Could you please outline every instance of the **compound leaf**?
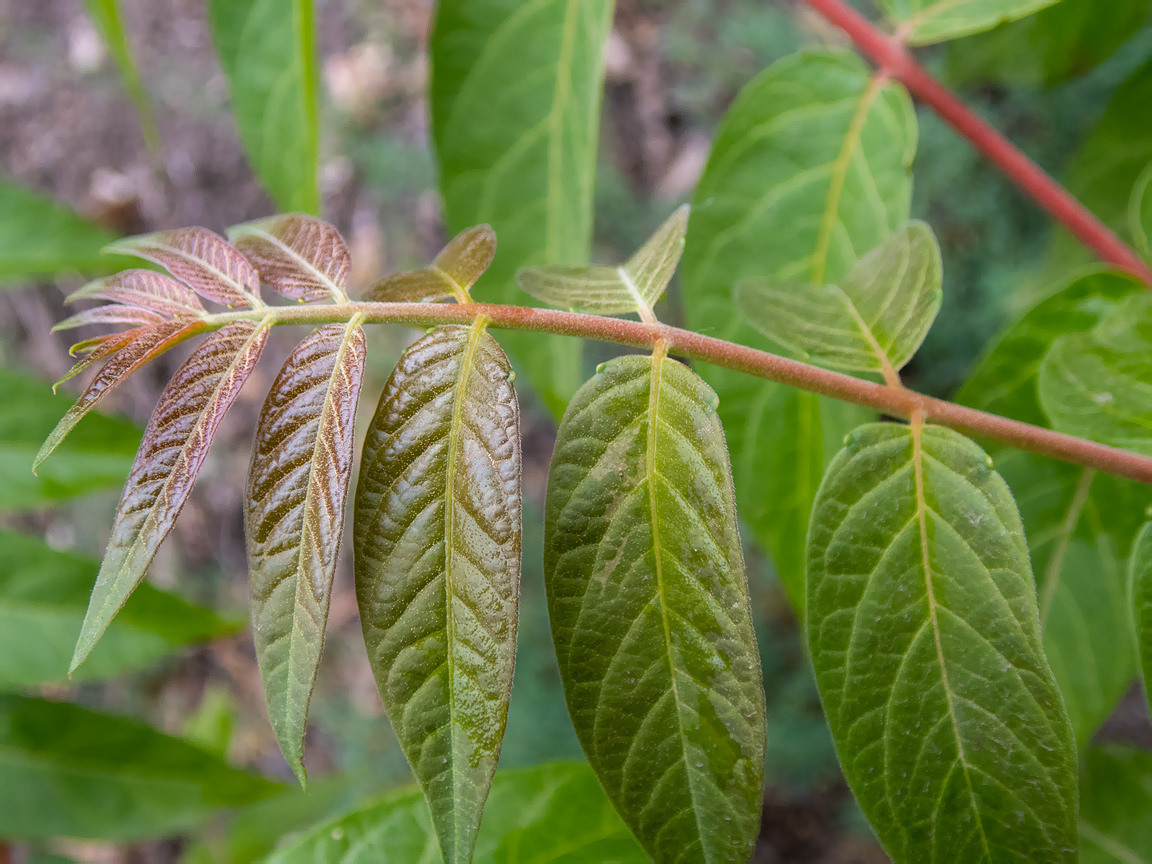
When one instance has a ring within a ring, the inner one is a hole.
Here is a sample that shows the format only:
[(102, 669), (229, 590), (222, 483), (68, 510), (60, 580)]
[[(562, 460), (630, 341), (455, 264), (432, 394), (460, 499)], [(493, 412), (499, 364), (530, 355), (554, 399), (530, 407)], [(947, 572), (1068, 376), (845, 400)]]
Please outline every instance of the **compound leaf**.
[(1115, 745), (1089, 747), (1083, 759), (1081, 786), (1082, 791), (1079, 827), (1081, 844), (1080, 864), (1148, 864), (1152, 859), (1152, 754)]
[[(824, 284), (841, 282), (863, 252), (878, 246), (909, 218), (910, 168), (918, 133), (910, 99), (901, 86), (877, 77), (852, 53), (819, 51), (782, 59), (746, 85), (721, 124), (705, 171), (695, 193), (684, 258), (683, 295), (688, 326), (700, 332), (770, 351), (773, 344), (749, 325), (732, 303), (732, 286), (749, 277)], [(772, 556), (795, 609), (803, 609), (804, 539), (812, 501), (828, 458), (838, 449), (844, 435), (869, 416), (865, 411), (734, 372), (703, 366), (700, 372), (720, 396), (720, 416), (727, 431), (736, 478), (739, 513)]]
[(658, 351), (653, 357), (628, 356), (609, 361), (575, 396), (561, 423), (549, 476), (545, 528), (545, 575), (553, 637), (570, 713), (583, 748), (614, 805), (650, 855), (657, 860), (708, 861), (749, 859), (759, 827), (766, 725), (759, 659), (753, 632), (729, 466), (714, 394), (693, 372)]
[(470, 288), (490, 266), (496, 251), (496, 234), (489, 225), (480, 225), (466, 230), (454, 237), (427, 268), (395, 274), (382, 279), (366, 292), (367, 299), (383, 302), (433, 302), (454, 297), (459, 302), (468, 302)]
[(320, 660), (333, 578), (340, 546), (345, 503), (353, 461), (353, 425), (365, 365), (365, 343), (360, 315), (347, 323), (322, 326), (298, 344), (276, 377), (261, 411), (246, 490), (245, 521), (254, 640), (270, 718), (285, 757), (302, 784), (305, 777), (302, 758), (309, 702)]
[[(66, 682), (69, 664), (100, 563), (51, 548), (38, 538), (0, 531), (0, 552), (6, 565), (0, 572), (0, 690), (13, 690)], [(148, 667), (185, 646), (236, 632), (240, 623), (222, 619), (209, 610), (193, 606), (178, 597), (144, 584), (134, 593), (83, 666), (72, 676), (75, 681), (99, 681)]]
[(1076, 861), (1076, 752), (1072, 729), (1042, 647), (1034, 588), (1022, 526), (1009, 490), (978, 446), (953, 431), (935, 427), (868, 424), (855, 431), (829, 468), (817, 498), (808, 539), (807, 634), (818, 687), (846, 778), (883, 845), (896, 862)]
[(1057, 0), (879, 0), (880, 4), (897, 30), (910, 45), (930, 44), (992, 29), (1001, 23), (1022, 18), (1057, 2)]
[(257, 269), (261, 281), (285, 297), (306, 302), (327, 299), (340, 303), (347, 302), (346, 288), (351, 265), (350, 253), (343, 238), (334, 226), (307, 214), (291, 213), (234, 226), (227, 231), (229, 238)]
[(921, 222), (910, 222), (880, 246), (860, 258), (839, 286), (819, 286), (752, 279), (737, 286), (737, 303), (754, 327), (777, 343), (825, 365), (840, 369), (884, 372), (893, 375), (909, 361), (922, 342), (938, 312), (942, 299), (942, 271), (939, 248), (930, 227)]
[(229, 89), (240, 139), (257, 177), (280, 210), (318, 214), (320, 206), (317, 176), (319, 145), (319, 114), (315, 38), (314, 4), (305, 0), (208, 0), (207, 9), (212, 36)]
[[(541, 0), (527, 5), (519, 0), (445, 0), (439, 3), (430, 45), (432, 68), (430, 112), (447, 223), (454, 230), (479, 223), (490, 223), (500, 238), (500, 250), (480, 287), (482, 298), (515, 304), (523, 298), (513, 280), (517, 268), (529, 264), (584, 264), (589, 256), (603, 70), (603, 48), (612, 24), (613, 0)], [(564, 337), (511, 333), (503, 337), (505, 346), (552, 412), (558, 416), (581, 381), (581, 345)]]
[(270, 322), (240, 322), (230, 324), (204, 341), (169, 381), (149, 422), (118, 507), (112, 531), (71, 664), (70, 673), (84, 661), (121, 607), (144, 577), (161, 542), (171, 530), (195, 482), (220, 423), (253, 369), (267, 340)]
[(108, 251), (124, 255), (131, 255), (158, 263), (204, 298), (229, 307), (258, 307), (264, 305), (259, 297), (259, 283), (256, 271), (244, 256), (221, 237), (205, 228), (193, 227), (125, 238), (107, 246)]
[(507, 359), (482, 322), (469, 326), (443, 326), (429, 333), (406, 351), (386, 385), (367, 434), (355, 501), (354, 531), (356, 590), (369, 658), (383, 700), (404, 751), (426, 795), (445, 861), (470, 861), (482, 810), (497, 764), (505, 726), (515, 658), (521, 555), (521, 461), (518, 407)]
[(1129, 565), (1129, 578), (1131, 589), (1131, 620), (1135, 632), (1138, 662), (1145, 691), (1150, 706), (1152, 706), (1152, 521), (1144, 525), (1134, 543)]
[(1037, 383), (1040, 403), (1057, 430), (1152, 456), (1152, 297), (1146, 291), (1127, 297), (1090, 332), (1065, 335), (1055, 340), (1040, 366)]
[[(649, 861), (614, 811), (587, 765), (580, 763), (551, 763), (524, 769), (499, 772), (495, 778), (473, 860), (479, 864), (523, 864), (599, 862), (618, 864), (642, 864)], [(342, 817), (316, 826), (269, 858), (269, 864), (309, 864), (319, 861), (359, 864), (370, 860), (376, 864), (436, 864), (441, 860), (427, 810), (418, 790), (405, 788)]]
[(1152, 162), (1141, 175), (1133, 191), (1129, 209), (1129, 227), (1137, 247), (1145, 259), (1152, 263)]
[(218, 809), (263, 799), (283, 788), (260, 777), (232, 768), (217, 755), (128, 719), (98, 713), (70, 704), (12, 695), (0, 696), (0, 837), (19, 839), (69, 837), (124, 841), (166, 836), (194, 827)]
[(539, 266), (523, 268), (517, 272), (517, 280), (521, 288), (533, 297), (549, 305), (574, 311), (602, 315), (637, 313), (645, 320), (653, 319), (653, 308), (670, 282), (683, 251), (689, 208), (685, 205), (677, 210), (628, 261), (619, 267)]

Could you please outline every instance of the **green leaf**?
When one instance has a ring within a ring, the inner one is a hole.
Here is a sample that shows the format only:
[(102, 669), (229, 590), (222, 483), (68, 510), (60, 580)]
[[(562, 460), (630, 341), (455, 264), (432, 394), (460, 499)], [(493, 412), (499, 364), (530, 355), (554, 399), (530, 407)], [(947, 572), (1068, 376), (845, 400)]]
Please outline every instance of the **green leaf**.
[[(1026, 532), (1037, 581), (1045, 650), (1062, 693), (1079, 743), (1085, 744), (1114, 709), (1131, 684), (1135, 660), (1128, 636), (1125, 561), (1146, 504), (1152, 503), (1152, 491), (1148, 487), (1020, 451), (998, 450), (993, 453), (998, 469), (1015, 492)], [(1123, 274), (1099, 270), (1076, 279), (1029, 310), (994, 343), (956, 398), (963, 404), (1041, 426), (1048, 425), (1037, 394), (1037, 374), (1042, 358), (1056, 339), (1065, 334), (1089, 331), (1127, 297), (1146, 291), (1141, 282)]]
[(1023, 530), (1011, 494), (982, 451), (963, 436), (942, 428), (870, 423), (855, 431), (829, 468), (816, 501), (808, 541), (807, 634), (818, 687), (845, 775), (869, 821), (895, 862), (1076, 861), (1076, 751), (1071, 726), (1043, 652), (1033, 582)]
[(60, 446), (53, 459), (41, 466), (36, 474), (31, 473), (33, 461), (42, 442), (69, 408), (71, 401), (66, 395), (54, 395), (49, 383), (10, 369), (0, 368), (0, 510), (19, 510), (37, 507), (123, 485), (140, 441), (140, 430), (129, 422), (93, 412), (82, 426)]
[(1130, 201), (1129, 214), (1129, 227), (1137, 247), (1145, 259), (1152, 262), (1152, 163), (1150, 163), (1138, 179)]
[[(875, 77), (857, 56), (849, 53), (821, 51), (792, 56), (773, 65), (745, 87), (721, 124), (705, 171), (695, 195), (684, 257), (683, 294), (688, 327), (717, 337), (771, 351), (773, 345), (748, 324), (732, 302), (732, 286), (747, 278), (808, 282), (817, 285), (840, 282), (863, 253), (880, 245), (909, 218), (910, 168), (917, 137), (915, 116), (907, 93), (897, 84)], [(803, 548), (810, 507), (827, 459), (839, 448), (843, 435), (870, 416), (867, 412), (737, 373), (704, 365), (700, 372), (720, 396), (720, 415), (728, 435), (736, 478), (739, 512), (771, 555), (796, 610), (803, 609)]]
[(766, 724), (759, 660), (751, 619), (729, 464), (714, 394), (694, 373), (657, 350), (653, 357), (628, 356), (609, 361), (575, 396), (560, 426), (549, 475), (545, 528), (545, 575), (553, 637), (570, 713), (579, 739), (610, 799), (647, 851), (658, 860), (748, 860), (759, 826)]
[[(52, 549), (36, 538), (0, 531), (0, 554), (5, 562), (0, 572), (0, 691), (64, 682), (68, 677), (68, 665), (98, 568), (98, 562)], [(208, 610), (193, 606), (177, 597), (144, 584), (128, 602), (86, 664), (72, 678), (78, 681), (103, 680), (153, 665), (159, 659), (192, 644), (237, 631), (237, 622), (223, 620)]]
[(446, 861), (469, 861), (487, 794), (495, 772), (506, 722), (515, 658), (521, 557), (521, 465), (519, 411), (507, 358), (481, 322), (470, 326), (445, 326), (432, 331), (406, 351), (386, 385), (366, 437), (355, 502), (354, 533), (356, 591), (369, 658), (382, 698), (407, 759), (426, 794)]
[(469, 289), (491, 265), (496, 249), (496, 235), (490, 226), (480, 225), (466, 230), (457, 235), (437, 256), (429, 267), (391, 275), (379, 281), (365, 292), (365, 299), (381, 302), (432, 302), (453, 298), (462, 303), (470, 301)]
[(221, 421), (256, 365), (268, 337), (270, 320), (259, 322), (235, 322), (214, 333), (197, 348), (169, 381), (149, 422), (116, 512), (111, 534), (70, 667), (72, 672), (84, 661), (121, 607), (144, 578), (157, 550), (173, 526), (193, 486)]
[(319, 327), (294, 349), (272, 385), (262, 409), (256, 433), (245, 498), (245, 521), (254, 641), (270, 719), (285, 758), (303, 785), (305, 778), (302, 759), (309, 703), (319, 665), (335, 567), (339, 554), (346, 498), (353, 462), (353, 426), (365, 366), (365, 339), (359, 314), (349, 322)]
[(1042, 84), (1052, 86), (1093, 69), (1105, 61), (1141, 28), (1152, 5), (1148, 0), (1110, 0), (1106, 14), (1102, 14), (1098, 0), (1061, 0), (1031, 16), (999, 26), (995, 30), (956, 42), (949, 47), (947, 58), (948, 79), (950, 83), (990, 79), (1028, 85)]
[(669, 284), (682, 254), (689, 213), (688, 206), (681, 206), (626, 263), (617, 267), (542, 266), (523, 268), (517, 272), (517, 281), (521, 288), (533, 297), (549, 305), (574, 311), (602, 315), (638, 313), (644, 321), (654, 321), (653, 308)]
[(1084, 756), (1081, 782), (1082, 794), (1079, 826), (1081, 845), (1081, 864), (1150, 864), (1152, 860), (1152, 753), (1111, 745), (1089, 748)]
[(159, 151), (162, 143), (147, 93), (140, 78), (123, 24), (119, 0), (83, 0), (89, 15), (95, 23), (113, 55), (119, 68), (127, 91), (135, 106), (140, 119), (143, 136), (148, 147), (155, 152)]
[[(591, 770), (583, 763), (551, 763), (524, 769), (497, 773), (473, 859), (478, 864), (578, 864), (596, 862), (639, 864), (648, 861), (606, 799)], [(426, 805), (417, 789), (397, 791), (352, 813), (314, 828), (270, 857), (269, 864), (309, 864), (320, 861), (350, 864), (436, 864), (441, 861)]]
[(11, 284), (22, 278), (36, 276), (50, 276), (72, 270), (87, 272), (114, 269), (114, 260), (101, 256), (101, 251), (115, 236), (98, 225), (84, 219), (71, 210), (41, 195), (8, 182), (0, 181), (0, 284)]
[(198, 824), (216, 809), (251, 802), (270, 795), (280, 787), (264, 779), (233, 768), (218, 757), (188, 743), (132, 721), (94, 712), (74, 705), (16, 696), (0, 696), (0, 836), (19, 840), (60, 836), (126, 841), (168, 835)]
[(1134, 542), (1129, 564), (1129, 576), (1131, 596), (1131, 620), (1134, 631), (1140, 672), (1148, 702), (1152, 707), (1152, 521), (1144, 525)]
[[(479, 284), (480, 297), (494, 302), (519, 303), (523, 297), (513, 280), (517, 268), (530, 264), (584, 264), (588, 260), (592, 224), (593, 192), (603, 74), (603, 48), (611, 26), (614, 2), (605, 0), (443, 0), (439, 3), (431, 44), (431, 120), (447, 223), (455, 231), (480, 223), (490, 223), (500, 238), (500, 248), (489, 272)], [(503, 339), (506, 347), (551, 411), (558, 416), (582, 379), (581, 347), (577, 340), (509, 332)]]
[(942, 268), (939, 248), (930, 228), (922, 222), (911, 222), (880, 246), (861, 257), (837, 287), (754, 279), (737, 284), (737, 304), (755, 328), (777, 343), (816, 362), (838, 369), (882, 372), (893, 377), (915, 354), (937, 315), (942, 299)]
[(1152, 456), (1152, 295), (1143, 292), (1126, 298), (1090, 332), (1065, 335), (1055, 340), (1040, 366), (1037, 385), (1041, 405), (1057, 430)]
[(319, 146), (319, 124), (314, 12), (312, 0), (209, 0), (207, 7), (212, 36), (228, 84), (239, 135), (254, 172), (280, 210), (318, 214), (320, 205), (317, 178)]
[(991, 29), (1004, 22), (1022, 18), (1057, 2), (1057, 0), (879, 0), (879, 4), (887, 14), (892, 24), (909, 45), (924, 45), (939, 42)]

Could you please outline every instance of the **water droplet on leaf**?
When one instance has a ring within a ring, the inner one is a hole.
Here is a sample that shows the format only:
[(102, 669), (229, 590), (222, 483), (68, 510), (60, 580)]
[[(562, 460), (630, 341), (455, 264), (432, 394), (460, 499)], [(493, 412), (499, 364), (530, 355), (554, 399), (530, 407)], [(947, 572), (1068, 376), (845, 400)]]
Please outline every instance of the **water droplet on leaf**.
[(606, 368), (607, 363), (599, 363), (596, 368), (596, 374), (603, 374)]

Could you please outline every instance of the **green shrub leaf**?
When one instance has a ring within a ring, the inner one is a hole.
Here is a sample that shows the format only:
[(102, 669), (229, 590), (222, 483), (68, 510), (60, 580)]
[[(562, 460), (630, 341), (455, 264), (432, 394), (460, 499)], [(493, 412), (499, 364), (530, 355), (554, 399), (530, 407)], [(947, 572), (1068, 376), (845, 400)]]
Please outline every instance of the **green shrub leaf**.
[[(909, 218), (910, 168), (917, 137), (915, 116), (907, 93), (898, 85), (874, 76), (858, 57), (849, 53), (822, 51), (793, 56), (776, 63), (744, 88), (722, 123), (694, 199), (684, 258), (683, 291), (687, 323), (693, 330), (770, 351), (773, 345), (746, 322), (732, 302), (732, 287), (748, 277), (834, 285), (844, 278), (861, 254), (880, 245)], [(769, 552), (797, 610), (803, 607), (803, 553), (808, 514), (825, 465), (847, 432), (870, 416), (863, 410), (732, 372), (704, 366), (700, 372), (720, 396), (720, 415), (730, 440), (740, 513)]]
[(90, 711), (74, 705), (11, 695), (0, 697), (0, 836), (17, 839), (49, 838), (58, 836), (123, 841), (165, 836), (199, 824), (217, 808), (239, 805), (267, 797), (282, 787), (233, 768), (212, 753), (132, 721)]
[(406, 351), (386, 385), (366, 438), (355, 502), (354, 530), (356, 590), (370, 662), (384, 703), (404, 751), (427, 798), (445, 860), (469, 861), (487, 794), (495, 772), (505, 727), (515, 659), (521, 552), (521, 467), (519, 411), (506, 356), (480, 321), (472, 326), (443, 326), (431, 332)]
[[(527, 5), (519, 0), (445, 0), (439, 3), (430, 48), (432, 66), (431, 119), (447, 222), (453, 230), (488, 222), (500, 237), (500, 249), (488, 274), (479, 284), (480, 296), (495, 302), (519, 303), (523, 298), (513, 279), (517, 268), (529, 264), (585, 264), (589, 255), (603, 69), (603, 47), (612, 23), (613, 0), (541, 0)], [(503, 343), (551, 411), (558, 416), (582, 379), (581, 346), (574, 340), (508, 332)]]
[(1083, 758), (1081, 786), (1082, 791), (1080, 816), (1081, 864), (1147, 864), (1152, 858), (1152, 754), (1114, 745), (1090, 747)]
[[(642, 864), (649, 861), (612, 808), (588, 766), (580, 763), (551, 763), (525, 769), (497, 773), (472, 860), (478, 864), (535, 864), (539, 862), (612, 862), (616, 864)], [(426, 806), (418, 789), (399, 791), (335, 820), (317, 826), (269, 858), (269, 864), (311, 864), (318, 861), (360, 864), (369, 860), (378, 864), (434, 864), (441, 860)]]
[(143, 136), (148, 147), (157, 152), (162, 143), (146, 90), (141, 80), (124, 27), (119, 0), (84, 0), (85, 6), (108, 46), (119, 68), (127, 93), (132, 100), (139, 116)]
[(1064, 335), (1054, 341), (1040, 366), (1037, 385), (1041, 405), (1057, 430), (1152, 456), (1152, 296), (1143, 292), (1126, 298), (1090, 332)]
[(517, 273), (517, 281), (523, 290), (538, 300), (555, 307), (586, 313), (605, 315), (637, 313), (646, 321), (654, 320), (653, 308), (670, 282), (683, 251), (689, 211), (686, 205), (677, 210), (627, 262), (617, 267), (543, 266), (523, 268)]
[(1146, 696), (1152, 708), (1152, 521), (1144, 525), (1133, 545), (1129, 566), (1129, 575), (1131, 590), (1131, 618), (1136, 640), (1138, 661)]
[(302, 784), (305, 778), (302, 759), (308, 707), (319, 663), (344, 519), (344, 508), (353, 462), (353, 425), (365, 365), (365, 342), (359, 314), (348, 323), (319, 327), (295, 348), (272, 385), (260, 414), (246, 491), (245, 523), (254, 639), (269, 715), (283, 754)]
[(930, 228), (922, 222), (910, 222), (884, 243), (861, 258), (837, 286), (820, 286), (769, 280), (751, 279), (737, 285), (737, 303), (753, 325), (772, 340), (816, 362), (838, 369), (882, 372), (892, 376), (907, 363), (923, 341), (938, 312), (942, 299), (942, 270), (939, 247)]
[(652, 358), (632, 356), (610, 360), (575, 396), (561, 424), (550, 470), (545, 523), (545, 574), (553, 636), (571, 716), (582, 745), (611, 800), (647, 851), (657, 860), (744, 861), (750, 857), (759, 824), (766, 725), (759, 659), (753, 632), (729, 466), (714, 394), (695, 374), (658, 350)]
[(922, 45), (935, 43), (991, 29), (1004, 22), (1022, 18), (1057, 2), (1057, 0), (878, 0), (899, 34), (904, 35), (909, 44)]
[(1129, 227), (1137, 247), (1146, 260), (1152, 263), (1152, 162), (1139, 177), (1133, 192), (1129, 209)]
[(268, 337), (270, 322), (236, 322), (209, 336), (170, 379), (150, 420), (117, 509), (111, 535), (69, 670), (74, 671), (86, 658), (121, 607), (142, 580), (163, 539), (168, 535), (194, 484), (221, 421), (257, 363)]
[(1075, 861), (1076, 751), (1071, 727), (1042, 648), (1034, 588), (1022, 526), (1008, 488), (978, 446), (954, 432), (936, 427), (867, 424), (854, 432), (827, 472), (814, 508), (808, 542), (807, 635), (821, 697), (846, 778), (882, 843), (896, 862)]
[[(0, 570), (0, 691), (65, 682), (69, 663), (99, 567), (98, 562), (52, 549), (36, 538), (0, 531), (0, 552), (5, 566)], [(208, 610), (195, 607), (173, 595), (143, 584), (126, 604), (84, 666), (71, 677), (80, 681), (102, 680), (147, 667), (184, 646), (234, 632), (240, 628), (236, 622), (224, 620)]]
[(317, 180), (319, 133), (315, 31), (313, 3), (308, 0), (294, 0), (287, 4), (273, 0), (209, 0), (207, 8), (212, 37), (228, 84), (240, 139), (255, 173), (280, 210), (318, 214), (320, 204)]

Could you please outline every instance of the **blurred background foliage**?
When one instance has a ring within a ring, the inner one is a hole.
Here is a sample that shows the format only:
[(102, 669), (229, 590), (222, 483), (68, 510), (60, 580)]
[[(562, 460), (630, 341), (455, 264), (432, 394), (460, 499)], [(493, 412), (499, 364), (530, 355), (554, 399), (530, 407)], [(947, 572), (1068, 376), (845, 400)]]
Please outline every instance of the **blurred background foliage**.
[[(106, 264), (95, 253), (111, 236), (196, 224), (217, 230), (276, 210), (246, 157), (230, 106), (245, 110), (221, 69), (204, 0), (122, 0), (124, 33), (101, 24), (108, 4), (75, 0), (0, 0), (0, 285), (0, 404), (0, 553), (10, 570), (0, 574), (0, 692), (23, 692), (29, 668), (14, 652), (51, 623), (60, 638), (34, 658), (62, 672), (38, 674), (35, 693), (151, 725), (213, 756), (236, 799), (187, 790), (158, 833), (125, 822), (103, 842), (48, 840), (52, 834), (86, 833), (67, 823), (23, 832), (32, 839), (0, 846), (0, 860), (248, 862), (267, 853), (280, 837), (408, 780), (408, 770), (384, 717), (364, 654), (347, 557), (338, 576), (308, 742), (311, 783), (307, 794), (230, 772), (220, 758), (282, 782), (290, 779), (264, 714), (246, 618), (245, 562), (240, 507), (252, 427), (273, 366), (260, 367), (226, 420), (197, 489), (151, 571), (153, 591), (132, 600), (164, 623), (149, 630), (144, 610), (118, 618), (94, 681), (64, 681), (64, 664), (140, 428), (185, 351), (175, 351), (133, 378), (103, 408), (111, 417), (89, 418), (40, 479), (27, 474), (32, 453), (69, 401), (46, 388), (68, 368), (65, 341), (49, 330), (65, 314), (61, 298)], [(619, 262), (691, 193), (703, 169), (714, 130), (742, 85), (770, 63), (805, 46), (844, 44), (841, 36), (791, 0), (619, 0), (605, 55), (606, 75), (594, 210), (593, 260)], [(350, 238), (354, 289), (429, 260), (446, 239), (428, 125), (428, 43), (433, 0), (316, 0), (315, 20), (321, 119), (319, 142), (303, 143), (296, 159), (315, 158), (320, 212)], [(1035, 17), (919, 54), (931, 71), (1111, 222), (1120, 218), (1137, 171), (1152, 155), (1145, 94), (1152, 88), (1150, 0), (1065, 0)], [(905, 379), (915, 388), (950, 397), (996, 331), (1088, 256), (929, 111), (918, 111), (921, 141), (916, 160), (913, 215), (933, 225), (945, 262), (945, 307)], [(768, 781), (759, 861), (884, 861), (842, 783), (794, 619), (768, 561), (749, 543), (748, 560), (769, 710)], [(542, 404), (524, 387), (526, 510), (520, 648), (502, 768), (579, 757), (550, 643), (541, 572), (541, 508), (555, 425)], [(377, 394), (411, 333), (395, 328), (372, 328), (366, 393)], [(1126, 701), (1103, 735), (1151, 738), (1138, 698)], [(0, 701), (0, 752), (18, 738), (23, 696)], [(672, 324), (683, 321), (675, 283), (659, 314)], [(268, 352), (282, 356), (298, 334), (275, 332)], [(585, 351), (588, 370), (614, 352), (594, 344)], [(1142, 136), (1124, 125), (1143, 104)], [(224, 816), (213, 806), (259, 799)], [(0, 813), (22, 791), (0, 790)], [(27, 273), (68, 271), (42, 282)], [(268, 170), (301, 170), (297, 161)]]

